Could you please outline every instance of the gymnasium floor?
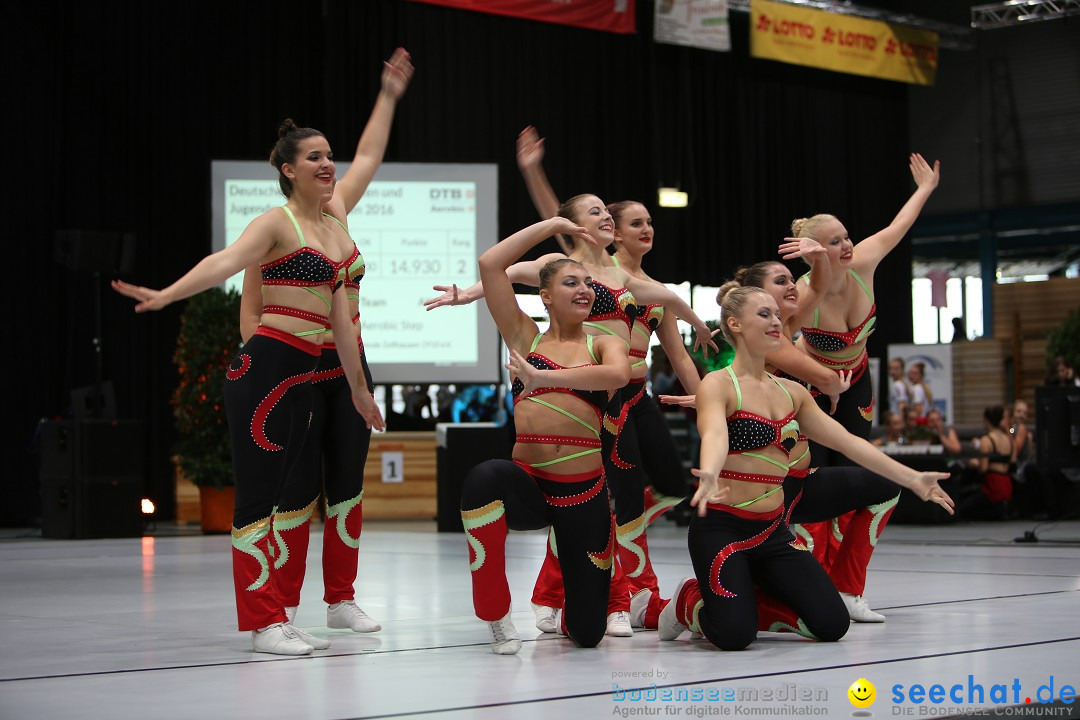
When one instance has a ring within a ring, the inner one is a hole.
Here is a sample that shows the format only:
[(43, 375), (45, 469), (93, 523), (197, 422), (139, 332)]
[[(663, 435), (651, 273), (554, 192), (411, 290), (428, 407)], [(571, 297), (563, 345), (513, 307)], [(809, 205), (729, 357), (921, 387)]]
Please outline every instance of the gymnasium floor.
[[(1080, 521), (1038, 525), (1036, 543), (1014, 543), (1034, 522), (888, 527), (871, 564), (866, 597), (889, 620), (883, 625), (854, 625), (839, 644), (818, 644), (795, 636), (764, 633), (747, 651), (724, 654), (701, 639), (660, 642), (655, 631), (605, 640), (597, 650), (575, 649), (569, 640), (535, 632), (528, 598), (542, 555), (544, 534), (512, 534), (507, 548), (516, 622), (525, 645), (518, 656), (496, 656), (489, 651), (487, 629), (472, 616), (466, 542), (461, 534), (436, 534), (433, 523), (367, 523), (362, 540), (358, 602), (384, 625), (381, 633), (366, 636), (326, 629), (318, 561), (321, 538), (317, 529), (309, 555), (309, 576), (296, 624), (333, 641), (332, 649), (297, 659), (253, 654), (247, 634), (235, 633), (228, 536), (204, 536), (167, 525), (140, 539), (60, 541), (4, 534), (0, 547), (0, 718), (154, 718), (550, 718), (763, 716), (768, 717), (1033, 716), (1080, 717), (1073, 703), (1039, 704), (1080, 688)], [(689, 571), (684, 529), (662, 520), (649, 534), (656, 569), (666, 593)], [(865, 710), (852, 706), (847, 688), (861, 678), (876, 686), (876, 701)]]

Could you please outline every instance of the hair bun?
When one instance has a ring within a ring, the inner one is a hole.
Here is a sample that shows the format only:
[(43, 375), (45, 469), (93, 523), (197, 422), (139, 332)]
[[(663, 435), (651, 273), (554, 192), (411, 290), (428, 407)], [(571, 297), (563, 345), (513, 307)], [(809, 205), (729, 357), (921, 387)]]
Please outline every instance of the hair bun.
[(292, 132), (299, 129), (299, 126), (294, 122), (292, 118), (287, 118), (280, 124), (278, 131), (278, 138), (280, 139), (285, 137)]
[[(722, 285), (717, 292), (716, 301), (718, 305), (722, 305), (724, 301), (725, 296), (732, 291), (742, 287), (742, 282), (738, 279), (726, 282)], [(740, 270), (745, 270), (745, 268), (740, 268)], [(735, 275), (738, 276), (738, 270)]]
[(801, 233), (809, 219), (807, 218), (798, 218), (793, 220), (791, 226), (791, 230), (793, 237), (802, 237)]

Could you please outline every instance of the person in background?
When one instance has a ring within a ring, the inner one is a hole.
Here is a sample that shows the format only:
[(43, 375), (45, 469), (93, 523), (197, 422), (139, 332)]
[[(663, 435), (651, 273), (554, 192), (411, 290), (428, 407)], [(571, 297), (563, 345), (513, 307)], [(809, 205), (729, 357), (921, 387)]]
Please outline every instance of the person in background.
[(968, 340), (965, 327), (964, 319), (961, 317), (956, 317), (952, 318), (953, 334), (951, 342), (962, 342)]
[(907, 374), (909, 383), (911, 407), (916, 411), (916, 418), (925, 418), (927, 414), (933, 407), (933, 399), (931, 390), (925, 381), (925, 363), (917, 362), (909, 366)]
[(984, 457), (972, 461), (978, 473), (979, 487), (959, 503), (958, 510), (960, 517), (971, 520), (997, 520), (1004, 519), (1007, 504), (1012, 500), (1013, 486), (1010, 469), (1013, 453), (1012, 438), (1002, 426), (1006, 411), (1000, 404), (984, 409), (984, 425), (986, 433), (972, 441), (972, 448)]
[(879, 447), (886, 445), (901, 445), (905, 443), (904, 430), (904, 420), (903, 416), (897, 413), (887, 412), (883, 424), (886, 429), (885, 434), (873, 440), (872, 444)]
[(936, 409), (927, 414), (926, 425), (936, 436), (938, 443), (942, 445), (946, 453), (956, 455), (962, 453), (962, 446), (954, 427), (950, 426), (946, 426), (942, 414)]
[(892, 358), (889, 363), (888, 372), (890, 380), (889, 406), (888, 411), (903, 418), (905, 411), (910, 403), (910, 390), (904, 379), (905, 365), (903, 358)]

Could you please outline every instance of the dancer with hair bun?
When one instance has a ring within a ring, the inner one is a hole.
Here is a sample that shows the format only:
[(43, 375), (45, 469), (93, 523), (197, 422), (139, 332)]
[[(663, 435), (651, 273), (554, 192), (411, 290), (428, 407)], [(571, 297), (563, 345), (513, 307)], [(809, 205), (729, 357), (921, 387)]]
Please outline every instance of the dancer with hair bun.
[(827, 574), (805, 549), (799, 549), (784, 521), (783, 486), (800, 433), (850, 455), (855, 461), (951, 512), (953, 502), (937, 483), (948, 474), (917, 472), (887, 457), (866, 441), (851, 434), (819, 408), (804, 386), (766, 373), (766, 356), (783, 344), (781, 310), (767, 291), (731, 283), (721, 290), (722, 332), (736, 351), (732, 364), (703, 378), (697, 393), (698, 424), (702, 440), (700, 469), (692, 470), (700, 482), (691, 502), (698, 510), (689, 527), (688, 543), (696, 577), (683, 579), (659, 618), (660, 639), (673, 640), (687, 630), (698, 631), (720, 649), (745, 649), (755, 639), (759, 623), (759, 603), (784, 620), (785, 626), (808, 637), (826, 641), (840, 640), (850, 623), (845, 607)]
[(601, 222), (592, 215), (583, 226), (560, 216), (524, 228), (484, 253), (479, 260), (480, 276), (490, 312), (509, 350), (517, 436), (512, 460), (494, 459), (476, 466), (465, 476), (460, 509), (469, 547), (474, 606), (477, 616), (488, 624), (494, 654), (517, 654), (522, 644), (511, 617), (511, 599), (505, 571), (505, 541), (508, 530), (530, 530), (551, 526), (557, 535), (566, 588), (565, 603), (556, 611), (555, 626), (581, 647), (595, 647), (604, 636), (613, 559), (614, 532), (603, 469), (600, 435), (603, 413), (611, 392), (625, 384), (631, 372), (623, 343), (613, 336), (587, 334), (582, 326), (596, 301), (590, 274), (580, 262), (564, 257), (547, 262), (539, 269), (540, 296), (550, 317), (550, 328), (542, 334), (534, 321), (519, 308), (507, 269), (526, 251), (556, 232), (568, 233), (587, 245), (596, 242), (589, 236)]
[(218, 284), (257, 262), (265, 292), (261, 324), (250, 341), (241, 348), (226, 374), (225, 404), (231, 438), (236, 491), (232, 535), (233, 573), (239, 630), (250, 631), (254, 651), (283, 655), (306, 655), (325, 642), (292, 626), (275, 588), (271, 534), (274, 507), (303, 444), (311, 409), (311, 380), (321, 354), (321, 342), (331, 327), (353, 404), (369, 428), (384, 429), (382, 416), (365, 383), (348, 301), (337, 275), (356, 251), (339, 200), (335, 200), (336, 173), (329, 142), (320, 131), (286, 120), (281, 127), (271, 156), (286, 203), (255, 218), (233, 244), (205, 258), (173, 284), (160, 291), (113, 280), (114, 290), (137, 301), (135, 312), (158, 310)]

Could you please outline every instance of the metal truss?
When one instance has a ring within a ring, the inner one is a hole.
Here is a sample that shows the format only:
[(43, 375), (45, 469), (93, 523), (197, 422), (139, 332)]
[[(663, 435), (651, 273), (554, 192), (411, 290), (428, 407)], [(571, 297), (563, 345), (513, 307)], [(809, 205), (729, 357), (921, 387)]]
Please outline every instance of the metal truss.
[[(780, 2), (856, 17), (932, 31), (939, 35), (939, 47), (957, 50), (973, 50), (974, 42), (971, 28), (941, 22), (906, 14), (897, 13), (880, 9), (856, 5), (847, 0), (773, 0)], [(748, 13), (750, 9), (750, 0), (728, 0), (729, 10)], [(1076, 5), (1080, 0), (1066, 0), (1069, 4)], [(1062, 4), (1062, 0), (1055, 0), (1058, 4)]]
[(1064, 18), (1069, 15), (1080, 14), (1080, 0), (1007, 0), (1003, 2), (971, 7), (971, 27), (978, 30), (994, 29), (1029, 22)]

